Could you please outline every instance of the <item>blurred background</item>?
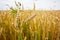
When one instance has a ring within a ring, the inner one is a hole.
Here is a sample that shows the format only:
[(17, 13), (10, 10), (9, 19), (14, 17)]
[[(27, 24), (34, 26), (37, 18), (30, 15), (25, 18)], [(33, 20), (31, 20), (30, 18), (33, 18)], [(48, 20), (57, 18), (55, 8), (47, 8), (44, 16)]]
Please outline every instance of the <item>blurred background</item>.
[(8, 10), (10, 6), (11, 7), (17, 8), (16, 7), (14, 1), (19, 2), (22, 4), (23, 4), (24, 10), (32, 10), (33, 8), (34, 2), (35, 4), (36, 10), (60, 10), (60, 0), (0, 0), (0, 10)]

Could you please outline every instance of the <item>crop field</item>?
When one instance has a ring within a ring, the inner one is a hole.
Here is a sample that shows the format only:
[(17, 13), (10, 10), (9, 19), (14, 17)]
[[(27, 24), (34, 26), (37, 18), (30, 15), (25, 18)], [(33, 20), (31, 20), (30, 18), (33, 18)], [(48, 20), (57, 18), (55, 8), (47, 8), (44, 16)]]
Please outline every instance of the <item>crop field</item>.
[(16, 13), (9, 11), (0, 11), (0, 40), (60, 40), (60, 10), (44, 11), (42, 9), (41, 11), (37, 10), (22, 10), (15, 12)]

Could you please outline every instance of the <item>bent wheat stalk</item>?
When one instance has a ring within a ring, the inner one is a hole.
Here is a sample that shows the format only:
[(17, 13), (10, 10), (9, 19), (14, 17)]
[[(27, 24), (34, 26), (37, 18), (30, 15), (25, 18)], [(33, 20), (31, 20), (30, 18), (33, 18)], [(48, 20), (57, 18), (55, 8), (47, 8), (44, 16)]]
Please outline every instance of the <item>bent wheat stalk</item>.
[(24, 21), (25, 23), (29, 21), (35, 17), (37, 15), (35, 14), (34, 14), (29, 17)]

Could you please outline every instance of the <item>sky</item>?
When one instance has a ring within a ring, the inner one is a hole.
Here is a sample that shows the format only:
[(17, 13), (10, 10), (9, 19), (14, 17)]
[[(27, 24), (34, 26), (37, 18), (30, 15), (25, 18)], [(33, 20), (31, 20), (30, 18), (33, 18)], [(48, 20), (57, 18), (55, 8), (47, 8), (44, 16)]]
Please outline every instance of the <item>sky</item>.
[(36, 10), (60, 10), (60, 0), (0, 0), (0, 10), (6, 10), (10, 8), (10, 7), (14, 7), (15, 8), (16, 7), (14, 1), (19, 2), (22, 4), (23, 4), (24, 8), (24, 10), (33, 10), (33, 6), (35, 1)]

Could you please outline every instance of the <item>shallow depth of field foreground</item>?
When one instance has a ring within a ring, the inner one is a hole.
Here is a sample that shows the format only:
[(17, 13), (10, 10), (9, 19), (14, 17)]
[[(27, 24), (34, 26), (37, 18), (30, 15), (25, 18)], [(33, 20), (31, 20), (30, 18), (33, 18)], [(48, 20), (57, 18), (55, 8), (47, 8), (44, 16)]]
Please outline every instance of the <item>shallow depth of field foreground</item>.
[(34, 10), (36, 11), (32, 10), (23, 10), (25, 11), (21, 10), (17, 12), (17, 10), (15, 13), (10, 11), (0, 11), (0, 40), (60, 40), (60, 11), (59, 10), (55, 11), (54, 10), (52, 11), (38, 11)]

